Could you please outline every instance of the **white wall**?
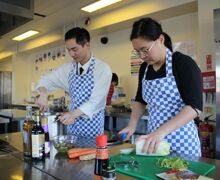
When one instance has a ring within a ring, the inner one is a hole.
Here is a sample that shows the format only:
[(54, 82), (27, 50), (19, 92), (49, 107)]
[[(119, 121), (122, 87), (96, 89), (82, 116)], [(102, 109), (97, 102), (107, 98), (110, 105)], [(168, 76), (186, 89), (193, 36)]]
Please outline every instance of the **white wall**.
[(12, 60), (10, 56), (9, 58), (7, 58), (1, 61), (0, 64), (0, 71), (12, 71)]

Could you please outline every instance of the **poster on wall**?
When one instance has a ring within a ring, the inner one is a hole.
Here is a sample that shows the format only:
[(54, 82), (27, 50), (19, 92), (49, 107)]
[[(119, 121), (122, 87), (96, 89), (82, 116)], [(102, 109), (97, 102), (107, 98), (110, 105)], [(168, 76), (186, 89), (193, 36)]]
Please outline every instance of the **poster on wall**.
[(131, 76), (134, 77), (138, 77), (140, 67), (143, 62), (143, 60), (141, 60), (137, 54), (133, 51), (132, 50), (130, 58), (131, 68)]
[(210, 71), (208, 72), (203, 72), (202, 74), (202, 78), (203, 92), (215, 92), (216, 88), (216, 78), (215, 71)]

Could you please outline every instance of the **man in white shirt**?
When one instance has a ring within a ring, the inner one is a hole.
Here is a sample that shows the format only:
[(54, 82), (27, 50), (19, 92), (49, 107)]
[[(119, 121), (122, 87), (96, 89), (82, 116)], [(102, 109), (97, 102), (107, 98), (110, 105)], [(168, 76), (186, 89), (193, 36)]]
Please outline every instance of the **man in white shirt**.
[(52, 91), (58, 89), (63, 89), (69, 93), (71, 99), (69, 112), (64, 113), (59, 119), (63, 124), (68, 125), (67, 132), (74, 135), (95, 137), (98, 134), (103, 134), (104, 128), (104, 112), (106, 101), (106, 97), (110, 86), (112, 73), (110, 67), (103, 62), (95, 58), (92, 54), (90, 50), (90, 37), (89, 33), (86, 29), (77, 27), (68, 31), (65, 35), (65, 44), (68, 51), (73, 60), (72, 62), (63, 65), (55, 71), (43, 77), (39, 82), (36, 88), (40, 95), (36, 102), (42, 112), (47, 109), (47, 96), (48, 91)]

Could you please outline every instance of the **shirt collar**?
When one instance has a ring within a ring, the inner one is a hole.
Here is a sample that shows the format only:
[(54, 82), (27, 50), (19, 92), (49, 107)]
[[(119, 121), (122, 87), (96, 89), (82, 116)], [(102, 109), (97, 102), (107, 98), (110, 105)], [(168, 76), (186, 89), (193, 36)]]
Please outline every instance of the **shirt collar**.
[(88, 71), (86, 70), (88, 69), (92, 59), (93, 55), (92, 54), (88, 62), (87, 62), (82, 66), (79, 62), (78, 65), (78, 72), (81, 66), (82, 67), (84, 71), (83, 71), (82, 75), (83, 74)]

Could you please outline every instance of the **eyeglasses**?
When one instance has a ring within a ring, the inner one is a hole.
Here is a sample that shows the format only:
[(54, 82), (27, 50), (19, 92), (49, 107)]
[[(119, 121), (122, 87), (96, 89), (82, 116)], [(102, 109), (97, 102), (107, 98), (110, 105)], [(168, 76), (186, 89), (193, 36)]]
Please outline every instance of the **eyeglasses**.
[(136, 55), (141, 56), (142, 53), (144, 56), (145, 56), (150, 53), (151, 50), (155, 44), (156, 41), (154, 41), (149, 48), (143, 48), (139, 50), (133, 50), (133, 53), (138, 54)]

